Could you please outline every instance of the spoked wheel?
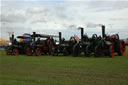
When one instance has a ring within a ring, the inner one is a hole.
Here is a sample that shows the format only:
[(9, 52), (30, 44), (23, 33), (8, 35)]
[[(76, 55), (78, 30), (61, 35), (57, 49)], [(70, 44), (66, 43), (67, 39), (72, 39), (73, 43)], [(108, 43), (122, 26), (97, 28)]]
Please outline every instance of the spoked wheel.
[(13, 48), (13, 53), (15, 56), (19, 55), (19, 50), (15, 48), (14, 50)]
[(51, 55), (53, 56), (57, 56), (58, 54), (58, 49), (56, 47), (52, 47), (51, 50)]
[(125, 43), (126, 42), (122, 41), (120, 46), (122, 46), (120, 48), (122, 56), (124, 56), (126, 52), (126, 48)]
[(42, 52), (41, 48), (36, 48), (35, 52), (36, 56), (42, 56)]
[(111, 46), (109, 48), (109, 56), (113, 58), (114, 58), (115, 54), (114, 48), (115, 47)]
[(118, 44), (119, 46), (119, 50), (118, 54), (121, 56), (124, 56), (126, 52), (126, 48), (125, 43), (124, 41), (120, 41)]
[(84, 51), (85, 56), (90, 56), (91, 52), (90, 48), (89, 47), (88, 45), (85, 49), (85, 53)]
[(96, 45), (95, 49), (94, 56), (97, 57), (100, 55), (100, 51), (98, 47)]
[(80, 47), (78, 43), (74, 45), (73, 48), (73, 55), (74, 57), (79, 56), (80, 52)]
[(5, 48), (6, 53), (7, 55), (11, 54), (10, 50), (11, 50), (9, 47), (9, 46)]
[(26, 53), (28, 56), (32, 56), (33, 52), (32, 51), (32, 47), (31, 46), (27, 46), (26, 49)]
[(10, 51), (8, 50), (6, 50), (6, 54), (9, 55), (10, 53)]
[(69, 52), (67, 48), (64, 48), (63, 53), (64, 56), (68, 56), (69, 54)]

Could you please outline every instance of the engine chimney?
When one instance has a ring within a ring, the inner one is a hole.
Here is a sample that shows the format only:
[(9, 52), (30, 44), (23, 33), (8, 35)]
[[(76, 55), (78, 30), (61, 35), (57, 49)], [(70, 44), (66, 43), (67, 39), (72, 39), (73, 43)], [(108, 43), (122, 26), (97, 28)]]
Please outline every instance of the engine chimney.
[(85, 28), (79, 27), (78, 30), (81, 30), (81, 41), (83, 41), (84, 29)]
[(12, 34), (11, 42), (13, 43), (14, 41), (14, 34)]
[(62, 34), (63, 33), (59, 32), (59, 44), (61, 44), (62, 40)]
[(102, 38), (106, 37), (105, 36), (105, 27), (106, 26), (102, 25)]
[(35, 44), (35, 42), (36, 32), (33, 32), (33, 38)]
[(85, 29), (81, 27), (79, 28), (81, 31), (81, 41), (83, 41), (84, 30)]

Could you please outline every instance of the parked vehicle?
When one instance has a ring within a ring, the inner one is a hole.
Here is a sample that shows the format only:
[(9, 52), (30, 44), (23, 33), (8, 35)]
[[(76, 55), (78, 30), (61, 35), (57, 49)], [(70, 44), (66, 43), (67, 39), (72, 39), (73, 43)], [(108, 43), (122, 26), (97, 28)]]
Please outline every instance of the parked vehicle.
[[(30, 37), (22, 36), (18, 36), (18, 37), (14, 39), (14, 35), (12, 35), (11, 40), (9, 41), (11, 41), (8, 46), (6, 46), (5, 50), (7, 55), (8, 54), (13, 54), (14, 55), (25, 54), (26, 50), (26, 47), (31, 45), (32, 41), (31, 41)], [(24, 42), (20, 42), (16, 40), (18, 39), (25, 39), (29, 41), (25, 42), (27, 41)]]
[(27, 47), (26, 50), (27, 55), (31, 56), (31, 54), (32, 56), (34, 52), (36, 56), (41, 56), (43, 54), (52, 54), (53, 52), (52, 53), (52, 48), (55, 48), (56, 47), (55, 43), (55, 39), (54, 41), (53, 37), (57, 37), (59, 36), (52, 35), (38, 34), (35, 33), (37, 32), (33, 32), (33, 35), (31, 37), (33, 40), (33, 44), (32, 45)]
[(57, 55), (61, 54), (65, 56), (70, 55), (72, 54), (73, 50), (73, 48), (74, 44), (79, 42), (79, 39), (77, 35), (72, 36), (69, 40), (65, 40), (64, 37), (62, 40), (62, 34), (63, 33), (59, 32), (59, 44), (56, 44), (56, 49), (53, 49), (54, 51), (53, 55)]
[(83, 53), (84, 53), (85, 56), (90, 56), (92, 52), (93, 54), (95, 50), (94, 49), (96, 45), (96, 43), (98, 39), (97, 35), (95, 34), (94, 33), (90, 39), (87, 35), (84, 34), (84, 28), (81, 27), (77, 28), (81, 30), (81, 38), (80, 42), (75, 44), (73, 47), (73, 56), (78, 56)]
[(125, 42), (124, 41), (119, 39), (119, 35), (118, 34), (108, 35), (105, 34), (105, 26), (102, 26), (102, 36), (101, 40), (99, 40), (95, 48), (95, 56), (105, 55), (109, 56), (113, 58), (116, 52), (117, 53), (119, 54), (117, 55), (124, 56), (125, 54), (126, 49)]

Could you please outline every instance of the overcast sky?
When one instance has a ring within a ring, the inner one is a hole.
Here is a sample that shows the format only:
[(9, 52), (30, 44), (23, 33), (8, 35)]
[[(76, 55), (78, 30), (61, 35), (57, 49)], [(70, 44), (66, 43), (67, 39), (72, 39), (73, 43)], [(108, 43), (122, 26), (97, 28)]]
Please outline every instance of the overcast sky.
[(1, 35), (0, 37), (7, 39), (9, 38), (8, 32), (14, 32), (15, 35), (21, 35), (24, 33), (31, 33), (34, 31), (38, 32), (36, 33), (49, 34), (55, 34), (57, 35), (59, 31), (63, 31), (63, 36), (68, 39), (72, 35), (76, 34), (80, 37), (80, 31), (74, 29), (80, 26), (84, 27), (85, 29), (85, 33), (89, 35), (90, 36), (94, 33), (101, 35), (101, 27), (96, 25), (98, 24), (102, 24), (106, 26), (106, 33), (109, 34), (119, 33), (121, 39), (122, 38), (128, 38), (128, 1), (116, 0), (110, 1), (106, 0), (99, 0), (101, 1), (93, 0), (78, 0), (48, 0), (50, 1), (42, 0), (1, 0), (0, 7), (0, 31)]

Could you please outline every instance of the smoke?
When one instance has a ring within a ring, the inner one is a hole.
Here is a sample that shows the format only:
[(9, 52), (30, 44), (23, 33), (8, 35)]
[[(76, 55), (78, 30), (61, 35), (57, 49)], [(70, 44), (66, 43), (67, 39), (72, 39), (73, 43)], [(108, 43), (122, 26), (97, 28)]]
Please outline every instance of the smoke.
[(78, 28), (78, 26), (76, 25), (69, 25), (68, 28), (73, 30), (77, 30)]
[(103, 24), (98, 24), (90, 23), (86, 23), (88, 24), (78, 25), (69, 25), (68, 28), (74, 30), (78, 30), (82, 28), (89, 28), (90, 29), (99, 27), (106, 26)]
[(86, 23), (86, 28), (95, 28), (100, 27), (105, 25), (101, 24), (88, 23), (87, 25)]

